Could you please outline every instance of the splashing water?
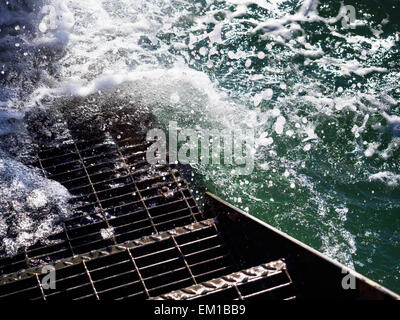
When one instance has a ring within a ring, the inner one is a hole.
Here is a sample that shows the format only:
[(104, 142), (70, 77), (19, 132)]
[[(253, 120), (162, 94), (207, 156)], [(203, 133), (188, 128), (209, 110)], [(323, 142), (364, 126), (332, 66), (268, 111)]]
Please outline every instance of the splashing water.
[(35, 244), (37, 240), (45, 238), (57, 231), (59, 232), (63, 229), (57, 224), (61, 219), (68, 217), (69, 213), (68, 206), (69, 194), (67, 190), (56, 182), (45, 179), (37, 172), (34, 171), (0, 153), (1, 154), (0, 165), (0, 237), (1, 241), (0, 252), (4, 252), (8, 254), (16, 254), (19, 248)]
[[(400, 291), (399, 215), (400, 207), (399, 177), (400, 173), (400, 90), (397, 84), (400, 79), (399, 5), (394, 1), (348, 1), (356, 10), (356, 18), (351, 28), (343, 28), (344, 13), (341, 1), (242, 0), (208, 1), (162, 0), (131, 1), (125, 0), (48, 0), (29, 5), (30, 1), (1, 2), (0, 34), (0, 46), (8, 49), (0, 54), (0, 80), (4, 85), (0, 90), (0, 132), (5, 142), (11, 137), (20, 140), (24, 112), (32, 113), (41, 108), (51, 113), (63, 108), (74, 114), (77, 104), (85, 107), (85, 112), (92, 113), (109, 108), (110, 103), (130, 105), (130, 110), (151, 112), (163, 128), (173, 119), (182, 127), (210, 129), (252, 128), (258, 133), (255, 149), (256, 167), (251, 176), (238, 177), (231, 174), (231, 168), (221, 165), (194, 165), (194, 185), (196, 195), (205, 187), (273, 225), (395, 290)], [(48, 14), (47, 6), (53, 7), (59, 18), (54, 28), (44, 20)], [(26, 150), (28, 143), (23, 140), (21, 150)]]

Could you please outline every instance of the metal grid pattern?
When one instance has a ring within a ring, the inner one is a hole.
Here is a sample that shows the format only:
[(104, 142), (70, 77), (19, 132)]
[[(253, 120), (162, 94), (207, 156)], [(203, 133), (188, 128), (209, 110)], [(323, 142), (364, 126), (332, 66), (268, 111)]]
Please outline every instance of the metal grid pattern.
[(73, 196), (71, 203), (73, 216), (61, 222), (64, 231), (49, 237), (50, 245), (39, 244), (25, 249), (23, 253), (0, 260), (0, 276), (38, 265), (44, 264), (117, 244), (192, 223), (203, 219), (187, 183), (175, 166), (166, 165), (150, 166), (144, 157), (149, 143), (137, 144), (137, 140), (131, 138), (119, 140), (108, 135), (100, 141), (72, 142), (59, 147), (41, 151), (37, 156), (37, 161), (33, 164), (41, 169), (46, 177), (58, 181), (66, 187)]
[[(56, 148), (42, 150), (32, 165), (38, 167), (46, 177), (58, 181), (66, 187), (73, 196), (70, 202), (72, 216), (60, 222), (64, 231), (51, 236), (43, 242), (27, 248), (16, 256), (0, 259), (0, 300), (70, 300), (149, 299), (169, 299), (178, 295), (183, 299), (294, 299), (293, 285), (283, 260), (242, 271), (253, 266), (244, 258), (241, 245), (231, 241), (232, 233), (221, 223), (212, 219), (206, 220), (200, 211), (186, 181), (175, 166), (166, 164), (149, 165), (145, 158), (149, 144), (133, 138), (122, 139), (106, 134), (103, 138), (96, 141), (70, 142)], [(46, 274), (41, 271), (44, 265), (54, 266), (56, 273), (56, 289), (46, 289), (42, 284)]]
[(151, 299), (155, 300), (248, 300), (292, 300), (296, 299), (295, 290), (294, 286), (283, 259), (237, 272), (196, 285), (171, 292)]
[(141, 299), (153, 297), (181, 288), (197, 284), (235, 271), (239, 268), (234, 262), (225, 243), (221, 237), (213, 220), (205, 220), (204, 222), (196, 223), (153, 236), (130, 242), (122, 246), (118, 245), (112, 246), (106, 251), (99, 250), (93, 253), (62, 261), (56, 265), (56, 290), (44, 290), (41, 284), (44, 276), (38, 268), (22, 274), (14, 274), (3, 280), (0, 286), (0, 299), (27, 299), (38, 300), (69, 299), (95, 299), (99, 300), (132, 298)]

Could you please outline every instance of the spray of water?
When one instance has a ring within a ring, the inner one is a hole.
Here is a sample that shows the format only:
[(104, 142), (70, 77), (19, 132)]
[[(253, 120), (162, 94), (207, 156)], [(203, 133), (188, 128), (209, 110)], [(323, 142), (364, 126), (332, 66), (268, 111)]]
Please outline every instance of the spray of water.
[[(157, 0), (146, 1), (106, 0), (102, 1), (48, 0), (25, 10), (24, 17), (30, 16), (24, 32), (18, 10), (2, 7), (8, 14), (3, 23), (8, 26), (1, 41), (7, 41), (13, 59), (1, 58), (0, 70), (7, 89), (2, 91), (0, 121), (4, 135), (16, 130), (14, 123), (21, 123), (24, 112), (34, 113), (39, 107), (53, 113), (61, 107), (73, 114), (78, 107), (88, 113), (107, 110), (114, 98), (114, 108), (130, 106), (127, 110), (153, 113), (161, 126), (165, 128), (170, 120), (177, 121), (181, 127), (215, 129), (252, 128), (258, 133), (253, 152), (256, 157), (256, 168), (252, 176), (237, 178), (224, 166), (195, 166), (196, 183), (207, 187), (232, 202), (351, 266), (363, 268), (369, 260), (391, 265), (396, 258), (394, 245), (400, 242), (399, 234), (392, 227), (400, 205), (400, 196), (397, 190), (400, 172), (399, 109), (399, 31), (384, 11), (374, 11), (361, 1), (357, 2), (355, 20), (346, 20), (348, 28), (343, 28), (346, 11), (340, 1), (236, 0), (215, 1)], [(28, 91), (19, 79), (33, 79)], [(55, 12), (59, 19), (52, 23), (50, 16)], [(380, 247), (380, 253), (366, 249)], [(18, 23), (22, 29), (12, 31)], [(383, 239), (385, 234), (391, 234), (390, 239)], [(383, 279), (383, 271), (375, 276)], [(384, 213), (384, 219), (375, 212)]]

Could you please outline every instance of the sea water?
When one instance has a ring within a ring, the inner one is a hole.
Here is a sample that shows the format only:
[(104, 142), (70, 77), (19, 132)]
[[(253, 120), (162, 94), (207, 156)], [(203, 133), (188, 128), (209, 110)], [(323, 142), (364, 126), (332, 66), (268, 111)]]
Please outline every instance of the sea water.
[[(285, 232), (396, 291), (400, 291), (400, 87), (400, 6), (398, 1), (351, 0), (345, 1), (279, 0), (25, 0), (0, 0), (0, 7), (0, 176), (1, 184), (0, 217), (0, 237), (2, 249), (14, 252), (57, 229), (57, 220), (69, 213), (62, 210), (70, 195), (61, 185), (43, 178), (21, 163), (33, 148), (27, 119), (37, 112), (56, 114), (60, 108), (73, 114), (78, 104), (88, 114), (117, 107), (154, 114), (158, 127), (167, 128), (170, 121), (176, 121), (180, 127), (200, 130), (251, 129), (258, 133), (252, 152), (255, 158), (255, 168), (251, 175), (237, 177), (227, 165), (193, 165), (192, 183), (196, 197), (201, 200), (203, 190), (207, 189)], [(50, 211), (48, 216), (39, 215), (32, 207)], [(47, 134), (65, 135), (58, 127)], [(9, 230), (10, 221), (18, 221), (13, 230)]]

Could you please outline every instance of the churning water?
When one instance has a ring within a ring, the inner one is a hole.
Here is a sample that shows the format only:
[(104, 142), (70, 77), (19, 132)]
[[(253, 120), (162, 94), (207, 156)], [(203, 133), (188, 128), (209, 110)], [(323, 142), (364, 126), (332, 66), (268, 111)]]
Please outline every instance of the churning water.
[[(400, 291), (400, 7), (398, 1), (359, 0), (355, 1), (268, 0), (0, 0), (0, 197), (0, 247), (9, 254), (55, 230), (59, 218), (67, 215), (68, 192), (56, 182), (46, 180), (21, 163), (35, 147), (32, 137), (36, 127), (42, 136), (54, 136), (61, 141), (67, 137), (62, 123), (50, 124), (41, 121), (40, 113), (56, 120), (59, 109), (74, 114), (77, 109), (87, 115), (106, 110), (120, 110), (153, 114), (159, 126), (166, 127), (172, 119), (182, 127), (210, 129), (252, 128), (258, 132), (255, 148), (256, 166), (252, 175), (240, 177), (233, 175), (230, 168), (223, 166), (193, 166), (195, 192), (200, 198), (201, 190), (206, 188), (269, 223), (396, 291)], [(355, 15), (347, 19), (341, 5), (353, 6)]]

